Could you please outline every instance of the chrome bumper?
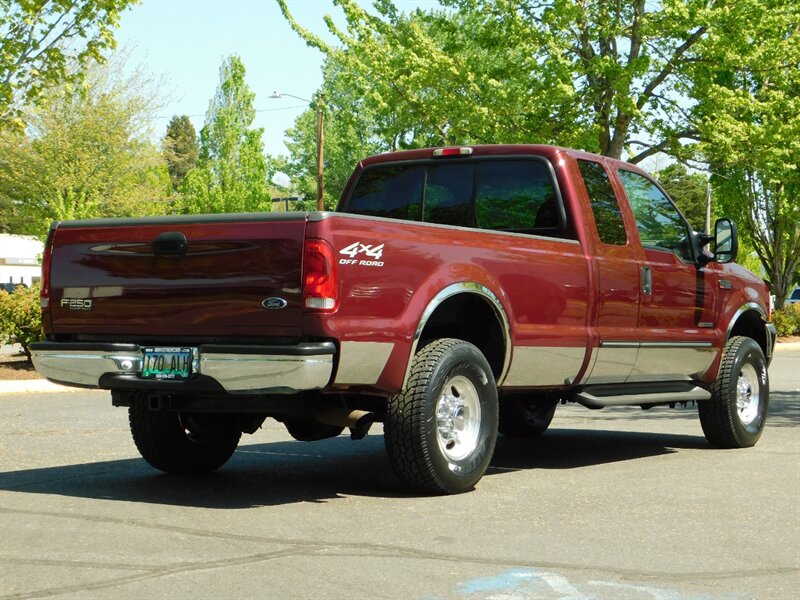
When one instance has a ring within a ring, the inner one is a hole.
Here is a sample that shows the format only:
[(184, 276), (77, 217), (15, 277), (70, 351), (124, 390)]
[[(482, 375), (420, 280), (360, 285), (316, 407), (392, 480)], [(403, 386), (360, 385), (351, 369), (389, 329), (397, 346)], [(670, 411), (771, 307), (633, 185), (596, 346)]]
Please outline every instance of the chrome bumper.
[(198, 372), (190, 379), (179, 381), (159, 381), (140, 378), (143, 356), (142, 347), (130, 344), (109, 344), (40, 342), (30, 345), (34, 365), (38, 372), (47, 379), (59, 383), (73, 386), (110, 389), (121, 388), (143, 388), (171, 390), (175, 392), (207, 389), (211, 391), (221, 388), (228, 393), (290, 393), (324, 388), (332, 376), (335, 345), (330, 342), (301, 344), (294, 346), (241, 346), (199, 345)]

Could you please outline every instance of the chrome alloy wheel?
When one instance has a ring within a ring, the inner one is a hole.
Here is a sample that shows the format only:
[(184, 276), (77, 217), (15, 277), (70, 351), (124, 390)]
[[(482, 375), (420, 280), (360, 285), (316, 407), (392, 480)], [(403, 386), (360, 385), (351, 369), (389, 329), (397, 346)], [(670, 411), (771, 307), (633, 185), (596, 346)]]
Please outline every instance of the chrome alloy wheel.
[(759, 414), (760, 390), (760, 380), (757, 372), (753, 365), (746, 364), (742, 366), (737, 382), (736, 390), (737, 398), (737, 408), (739, 417), (742, 424), (747, 426), (753, 423)]
[(461, 375), (457, 375), (448, 380), (437, 403), (436, 410), (437, 440), (442, 453), (450, 460), (455, 461), (461, 460), (473, 453), (478, 444), (481, 421), (481, 409), (479, 395), (474, 385), (468, 378)]

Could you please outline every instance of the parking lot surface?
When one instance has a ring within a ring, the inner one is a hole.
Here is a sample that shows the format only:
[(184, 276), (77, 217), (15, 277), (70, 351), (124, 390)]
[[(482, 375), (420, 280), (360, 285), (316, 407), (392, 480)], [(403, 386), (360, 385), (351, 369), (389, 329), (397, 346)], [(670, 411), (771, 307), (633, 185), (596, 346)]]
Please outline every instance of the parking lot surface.
[(129, 435), (125, 410), (112, 408), (107, 391), (0, 393), (0, 599), (63, 598), (413, 598), (425, 599), (616, 598), (696, 599), (795, 598), (800, 585), (800, 349), (780, 350), (771, 368), (772, 392), (768, 425), (758, 446), (744, 450), (715, 450), (705, 442), (694, 407), (591, 411), (577, 406), (560, 406), (550, 430), (538, 441), (499, 439), (491, 469), (472, 493), (448, 497), (420, 497), (405, 490), (393, 474), (386, 458), (379, 424), (364, 441), (352, 442), (345, 436), (316, 443), (294, 442), (274, 420), (253, 436), (246, 436), (231, 461), (217, 473), (202, 477), (171, 477), (152, 470), (138, 455)]

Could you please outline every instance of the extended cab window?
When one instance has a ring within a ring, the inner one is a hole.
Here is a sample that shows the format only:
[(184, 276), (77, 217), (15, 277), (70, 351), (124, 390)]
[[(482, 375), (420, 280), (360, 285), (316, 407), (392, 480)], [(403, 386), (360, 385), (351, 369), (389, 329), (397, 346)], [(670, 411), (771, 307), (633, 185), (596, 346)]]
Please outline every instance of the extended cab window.
[(601, 164), (593, 161), (577, 160), (588, 195), (600, 241), (605, 244), (614, 245), (625, 245), (627, 241), (627, 236), (618, 200), (612, 186), (607, 173)]
[(373, 166), (363, 172), (343, 210), (349, 213), (424, 221), (433, 223), (561, 237), (564, 236), (566, 218), (549, 164), (545, 160), (535, 158), (433, 161), (424, 164)]
[(648, 248), (672, 252), (685, 261), (692, 261), (693, 257), (690, 244), (690, 232), (687, 223), (678, 210), (663, 192), (652, 181), (640, 174), (620, 169), (619, 175), (633, 211), (642, 245)]

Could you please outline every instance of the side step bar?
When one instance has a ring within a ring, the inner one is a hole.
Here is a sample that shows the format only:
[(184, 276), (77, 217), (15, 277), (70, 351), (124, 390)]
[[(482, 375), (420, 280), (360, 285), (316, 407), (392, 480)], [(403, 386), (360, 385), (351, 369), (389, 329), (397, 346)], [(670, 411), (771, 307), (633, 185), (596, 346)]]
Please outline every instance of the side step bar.
[(679, 402), (708, 400), (711, 396), (708, 391), (690, 382), (667, 382), (669, 383), (618, 385), (586, 386), (576, 394), (575, 401), (589, 408), (602, 408), (610, 406), (639, 406), (665, 404)]

